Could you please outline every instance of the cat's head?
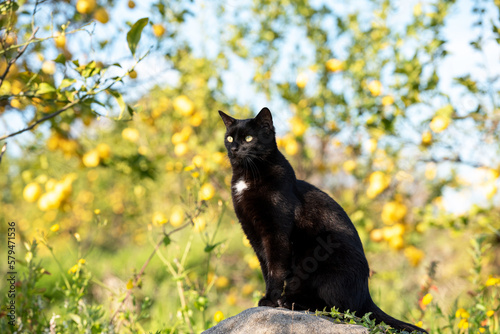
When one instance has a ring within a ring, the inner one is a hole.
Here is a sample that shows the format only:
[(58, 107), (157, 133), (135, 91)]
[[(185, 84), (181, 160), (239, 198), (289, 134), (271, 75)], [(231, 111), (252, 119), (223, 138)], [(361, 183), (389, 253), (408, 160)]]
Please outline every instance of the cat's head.
[(264, 107), (255, 118), (240, 120), (232, 117), (219, 110), (219, 113), (226, 127), (225, 143), (230, 161), (233, 166), (239, 166), (248, 167), (252, 162), (257, 163), (265, 161), (277, 150), (275, 135), (275, 131), (270, 110)]

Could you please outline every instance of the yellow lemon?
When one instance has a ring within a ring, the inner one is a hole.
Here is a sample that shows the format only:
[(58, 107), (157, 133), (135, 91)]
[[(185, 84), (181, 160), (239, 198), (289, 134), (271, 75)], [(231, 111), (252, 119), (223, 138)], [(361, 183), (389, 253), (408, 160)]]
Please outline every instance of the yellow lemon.
[(176, 97), (173, 102), (173, 106), (175, 110), (185, 116), (189, 116), (193, 113), (195, 108), (194, 104), (188, 97), (184, 95), (179, 95), (181, 96)]
[(105, 143), (100, 143), (96, 148), (96, 149), (98, 152), (100, 158), (105, 159), (109, 158), (111, 154), (111, 150), (109, 145)]
[(177, 227), (183, 224), (184, 220), (184, 211), (179, 207), (174, 207), (170, 216), (170, 223), (173, 227)]
[(155, 212), (153, 215), (152, 219), (152, 223), (155, 225), (161, 225), (166, 223), (167, 221), (167, 219), (165, 215), (161, 212)]
[(206, 183), (202, 185), (200, 189), (200, 198), (203, 200), (210, 200), (215, 194), (215, 189), (213, 185), (209, 183)]
[(182, 142), (183, 143), (176, 144), (174, 148), (174, 152), (176, 156), (180, 157), (184, 155), (188, 152), (189, 148), (187, 144)]
[(394, 97), (390, 95), (387, 95), (382, 98), (382, 105), (384, 106), (388, 106), (393, 104), (394, 102)]
[(299, 88), (304, 89), (308, 82), (308, 76), (306, 73), (302, 72), (303, 73), (299, 73), (296, 79), (296, 84)]
[(109, 17), (108, 13), (105, 8), (101, 7), (97, 9), (94, 14), (94, 18), (98, 21), (103, 24), (105, 24), (109, 21)]
[(217, 323), (223, 320), (224, 320), (224, 316), (223, 312), (219, 311), (217, 311), (214, 315), (214, 321)]
[(95, 167), (99, 165), (100, 159), (99, 152), (96, 150), (91, 150), (83, 155), (82, 160), (84, 166), (91, 168), (91, 167)]
[(257, 257), (258, 256), (252, 255), (247, 261), (248, 264), (251, 269), (259, 269), (260, 267), (260, 263)]
[(23, 197), (26, 201), (31, 203), (37, 201), (40, 196), (42, 192), (41, 186), (37, 183), (33, 182), (26, 185), (23, 191)]
[(300, 137), (304, 134), (307, 129), (307, 127), (304, 123), (302, 119), (296, 116), (294, 117), (292, 117), (289, 122), (291, 126), (291, 130), (294, 135), (298, 137)]
[(369, 177), (369, 186), (367, 190), (367, 196), (371, 199), (375, 198), (375, 197), (381, 193), (389, 186), (390, 182), (390, 176), (386, 175), (384, 172), (380, 171), (376, 171), (372, 173), (371, 173)]
[(76, 9), (79, 13), (84, 14), (89, 14), (93, 12), (97, 4), (96, 5), (96, 0), (78, 0), (76, 5)]
[(203, 119), (200, 113), (196, 112), (191, 116), (189, 123), (194, 127), (196, 127), (200, 126), (203, 120)]
[(197, 167), (197, 168), (201, 168), (203, 166), (204, 162), (204, 161), (203, 157), (199, 155), (195, 155), (192, 159), (192, 161), (193, 165)]
[(413, 246), (409, 246), (405, 248), (404, 253), (410, 264), (414, 267), (418, 266), (419, 262), (420, 263), (424, 257), (424, 252), (421, 250)]
[(381, 229), (373, 229), (370, 233), (370, 239), (375, 242), (379, 242), (383, 240), (384, 234), (383, 230)]
[(129, 77), (132, 79), (136, 79), (137, 77), (137, 72), (134, 70), (133, 70), (129, 72)]
[(436, 115), (432, 120), (430, 124), (430, 127), (433, 132), (438, 133), (442, 132), (443, 131), (449, 126), (451, 119), (448, 117), (441, 115)]
[(382, 86), (381, 82), (377, 80), (372, 80), (368, 85), (368, 89), (373, 96), (379, 96), (382, 92)]
[(384, 223), (389, 225), (392, 224), (396, 223), (400, 221), (405, 217), (407, 212), (407, 208), (404, 204), (397, 201), (392, 201), (384, 204), (381, 216)]
[(286, 138), (284, 143), (285, 147), (285, 151), (288, 155), (293, 156), (297, 154), (299, 150), (299, 145), (298, 143), (295, 139), (291, 138)]
[(137, 142), (139, 138), (140, 135), (138, 130), (134, 128), (124, 128), (122, 132), (122, 138), (131, 142)]
[(357, 164), (355, 160), (349, 159), (350, 160), (346, 160), (343, 164), (343, 168), (345, 172), (350, 173), (356, 168)]
[(156, 37), (160, 37), (163, 36), (166, 30), (164, 26), (160, 24), (154, 24), (152, 25), (153, 33)]
[(65, 34), (61, 34), (60, 32), (57, 32), (53, 35), (55, 36), (54, 39), (56, 47), (60, 48), (64, 48), (66, 44), (66, 39)]
[(55, 224), (51, 226), (50, 229), (52, 232), (57, 232), (58, 230), (59, 232), (60, 226), (59, 224)]
[(425, 146), (427, 146), (431, 144), (432, 142), (432, 133), (429, 131), (424, 131), (422, 134), (421, 140), (421, 144)]
[(128, 2), (128, 7), (131, 9), (135, 8), (136, 5), (134, 1), (130, 0)]
[(228, 287), (230, 282), (228, 278), (224, 276), (221, 276), (217, 278), (215, 282), (215, 286), (218, 288), (224, 288)]
[(42, 63), (42, 70), (45, 74), (52, 75), (54, 74), (56, 70), (56, 66), (54, 61), (47, 60)]
[(340, 60), (333, 58), (327, 61), (325, 65), (326, 69), (331, 72), (338, 72), (343, 70), (344, 66), (344, 62)]
[(403, 247), (404, 249), (404, 241), (402, 237), (398, 235), (396, 236), (395, 236), (389, 240), (389, 246), (395, 250), (401, 250)]

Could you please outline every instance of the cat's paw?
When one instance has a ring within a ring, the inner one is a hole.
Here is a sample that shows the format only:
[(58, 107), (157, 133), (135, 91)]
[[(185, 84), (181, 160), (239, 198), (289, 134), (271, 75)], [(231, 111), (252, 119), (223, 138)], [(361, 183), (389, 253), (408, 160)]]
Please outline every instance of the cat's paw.
[(267, 297), (263, 297), (258, 303), (258, 306), (278, 307), (278, 303), (266, 298)]
[(292, 310), (294, 309), (294, 303), (286, 298), (287, 297), (283, 296), (279, 298), (277, 302), (279, 306), (280, 307)]

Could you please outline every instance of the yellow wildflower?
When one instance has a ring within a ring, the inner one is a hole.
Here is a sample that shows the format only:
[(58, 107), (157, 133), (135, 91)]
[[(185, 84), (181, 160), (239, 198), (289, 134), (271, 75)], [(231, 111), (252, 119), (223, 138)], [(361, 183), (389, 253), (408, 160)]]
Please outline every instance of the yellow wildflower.
[(223, 320), (224, 319), (224, 315), (221, 311), (217, 311), (214, 315), (214, 321), (218, 323), (219, 322)]

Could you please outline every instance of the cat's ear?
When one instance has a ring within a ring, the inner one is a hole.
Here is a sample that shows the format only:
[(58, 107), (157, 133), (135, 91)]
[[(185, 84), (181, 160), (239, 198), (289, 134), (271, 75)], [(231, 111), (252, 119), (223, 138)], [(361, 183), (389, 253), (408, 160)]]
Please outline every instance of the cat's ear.
[(255, 119), (258, 123), (264, 127), (268, 127), (269, 129), (273, 129), (273, 123), (272, 116), (270, 111), (267, 107), (263, 107), (265, 108), (262, 108), (258, 115), (255, 118)]
[(226, 127), (227, 128), (233, 124), (235, 123), (236, 119), (233, 118), (226, 114), (220, 110), (218, 111)]

